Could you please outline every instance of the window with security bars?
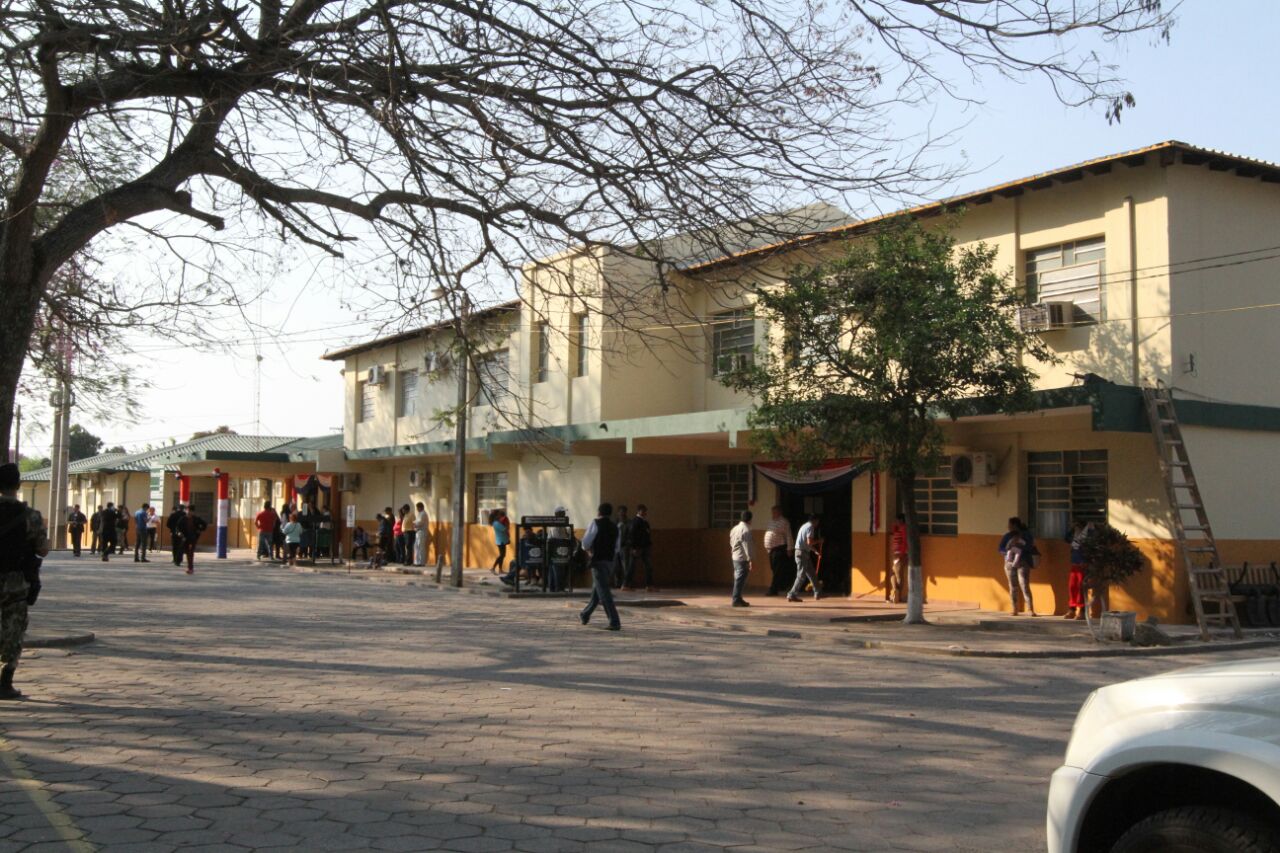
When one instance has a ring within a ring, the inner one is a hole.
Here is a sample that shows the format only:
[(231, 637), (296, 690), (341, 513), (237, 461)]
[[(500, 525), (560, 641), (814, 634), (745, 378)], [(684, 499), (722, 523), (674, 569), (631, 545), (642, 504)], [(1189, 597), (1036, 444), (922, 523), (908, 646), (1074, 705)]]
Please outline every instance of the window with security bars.
[(367, 382), (360, 382), (358, 393), (359, 406), (358, 417), (359, 422), (367, 422), (373, 420), (376, 404), (377, 386), (371, 384)]
[(418, 411), (419, 391), (419, 373), (415, 370), (399, 372), (399, 398), (398, 417), (405, 417), (416, 415)]
[(508, 479), (507, 472), (477, 472), (474, 479), (475, 489), (476, 522), (480, 524), (489, 524), (489, 512), (496, 509), (506, 509), (508, 494)]
[(917, 475), (914, 492), (917, 518), (921, 535), (958, 535), (958, 491), (951, 481), (951, 469), (949, 461), (945, 461), (938, 466), (936, 471), (926, 475)]
[(709, 525), (713, 528), (731, 528), (737, 523), (739, 514), (749, 507), (751, 466), (744, 464), (720, 464), (708, 466), (709, 504)]
[(507, 350), (501, 350), (482, 355), (476, 360), (476, 374), (478, 390), (475, 405), (499, 405), (511, 395), (510, 387), (509, 354)]
[(717, 376), (726, 374), (736, 369), (749, 366), (754, 363), (755, 333), (753, 311), (748, 308), (715, 314), (712, 320), (712, 362), (714, 371)]
[(1028, 518), (1034, 532), (1041, 537), (1060, 537), (1068, 530), (1073, 519), (1080, 519), (1086, 522), (1105, 523), (1107, 519), (1108, 485), (1108, 459), (1106, 450), (1080, 450), (1075, 451), (1029, 452), (1027, 456), (1028, 488)]
[(1032, 302), (1071, 302), (1074, 306), (1073, 324), (1098, 322), (1103, 318), (1102, 307), (1105, 273), (1105, 238), (1099, 237), (1027, 251), (1026, 256), (1026, 279), (1028, 296)]

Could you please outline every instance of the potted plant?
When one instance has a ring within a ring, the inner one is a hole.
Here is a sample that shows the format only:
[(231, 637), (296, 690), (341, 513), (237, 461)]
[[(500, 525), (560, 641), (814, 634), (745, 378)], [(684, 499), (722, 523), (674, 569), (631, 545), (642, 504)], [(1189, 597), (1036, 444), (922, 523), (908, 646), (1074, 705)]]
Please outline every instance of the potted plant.
[[(1085, 563), (1084, 585), (1088, 593), (1086, 616), (1091, 631), (1096, 637), (1125, 640), (1132, 638), (1136, 625), (1136, 613), (1131, 611), (1117, 612), (1108, 610), (1110, 589), (1114, 586), (1121, 586), (1131, 577), (1141, 571), (1145, 562), (1145, 557), (1123, 532), (1108, 524), (1094, 524), (1082, 542), (1081, 549)], [(1101, 601), (1104, 610), (1099, 628), (1095, 629), (1092, 622), (1092, 606), (1095, 601)]]

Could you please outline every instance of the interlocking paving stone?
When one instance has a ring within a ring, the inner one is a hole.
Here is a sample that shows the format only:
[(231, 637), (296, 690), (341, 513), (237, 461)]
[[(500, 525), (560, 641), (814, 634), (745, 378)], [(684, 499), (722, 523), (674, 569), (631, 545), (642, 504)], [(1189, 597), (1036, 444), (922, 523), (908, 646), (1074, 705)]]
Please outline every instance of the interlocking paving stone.
[[(73, 651), (37, 650), (25, 659), (19, 678), (31, 701), (0, 705), (0, 735), (49, 797), (60, 824), (106, 853), (316, 850), (595, 852), (600, 853), (820, 850), (1021, 851), (1043, 848), (1043, 799), (1079, 703), (1096, 685), (1223, 657), (1052, 661), (947, 658), (834, 648), (676, 623), (629, 609), (621, 636), (582, 628), (564, 602), (519, 602), (208, 560), (193, 580), (162, 567), (113, 566), (110, 575), (56, 556), (45, 564), (46, 590), (32, 616), (86, 624), (99, 641)], [(0, 782), (0, 851), (66, 850), (61, 834), (24, 787)]]

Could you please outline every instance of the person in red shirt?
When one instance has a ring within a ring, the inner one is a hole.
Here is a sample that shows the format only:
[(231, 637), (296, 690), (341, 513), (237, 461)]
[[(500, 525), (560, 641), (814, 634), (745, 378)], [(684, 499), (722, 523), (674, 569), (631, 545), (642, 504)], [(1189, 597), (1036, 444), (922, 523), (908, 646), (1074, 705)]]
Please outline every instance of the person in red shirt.
[(257, 559), (272, 559), (272, 537), (279, 517), (269, 501), (266, 501), (262, 511), (257, 514), (255, 524), (258, 534)]
[(891, 532), (892, 564), (891, 571), (887, 580), (885, 595), (886, 601), (902, 603), (906, 597), (904, 579), (906, 575), (908, 556), (908, 546), (907, 531), (904, 514), (898, 514)]

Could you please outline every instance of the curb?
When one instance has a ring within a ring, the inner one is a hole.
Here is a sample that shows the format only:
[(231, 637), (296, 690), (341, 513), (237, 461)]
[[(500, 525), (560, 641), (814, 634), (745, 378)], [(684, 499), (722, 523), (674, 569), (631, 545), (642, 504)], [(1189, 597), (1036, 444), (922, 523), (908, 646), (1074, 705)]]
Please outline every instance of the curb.
[(71, 648), (87, 645), (95, 641), (96, 636), (92, 631), (88, 633), (61, 637), (41, 637), (25, 639), (22, 644), (24, 649)]
[(893, 651), (918, 655), (981, 658), (1030, 659), (1062, 659), (1146, 656), (1172, 656), (1280, 647), (1280, 638), (1165, 646), (1137, 647), (1132, 646), (1071, 649), (989, 649), (946, 646), (932, 646), (906, 641), (859, 637), (832, 636), (828, 631), (806, 631), (763, 626), (757, 627), (714, 620), (655, 614), (656, 618), (677, 623), (769, 638), (801, 640), (875, 651)]
[[(658, 600), (615, 600), (618, 606), (654, 611), (653, 618), (674, 623), (766, 638), (798, 640), (872, 651), (893, 651), (913, 655), (978, 658), (1029, 659), (1066, 659), (1159, 656), (1173, 656), (1280, 647), (1280, 638), (1199, 644), (1191, 641), (1175, 646), (1081, 648), (1077, 649), (988, 649), (947, 646), (931, 646), (905, 641), (831, 635), (830, 631), (806, 631), (764, 626), (755, 626), (687, 615), (688, 606), (677, 600), (662, 599)], [(535, 600), (561, 600), (570, 606), (578, 594), (517, 593), (469, 586), (460, 588), (419, 578), (408, 579), (403, 572), (387, 571), (384, 577), (367, 573), (358, 574), (335, 570), (319, 570), (306, 567), (294, 567), (290, 571), (413, 586), (497, 598)], [(676, 609), (679, 604), (680, 615), (669, 615), (663, 611)], [(890, 621), (878, 616), (860, 621)], [(987, 634), (1000, 632), (977, 629)]]

